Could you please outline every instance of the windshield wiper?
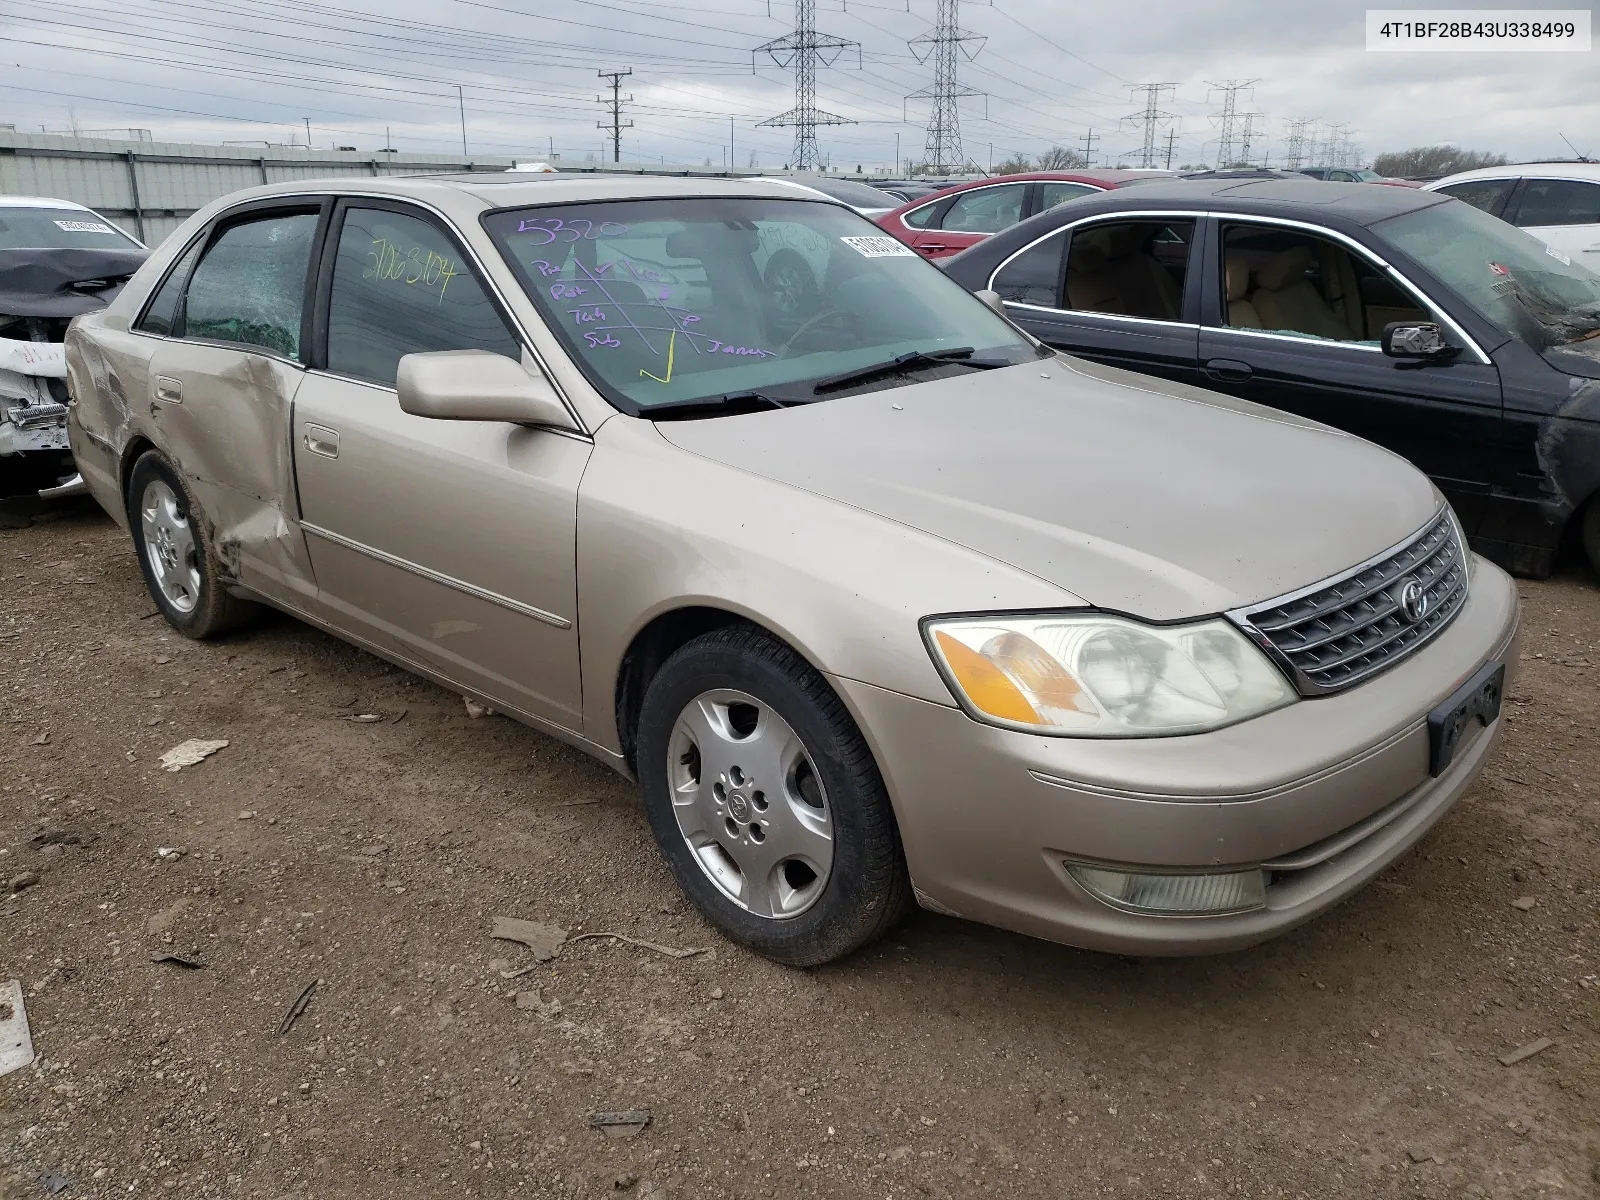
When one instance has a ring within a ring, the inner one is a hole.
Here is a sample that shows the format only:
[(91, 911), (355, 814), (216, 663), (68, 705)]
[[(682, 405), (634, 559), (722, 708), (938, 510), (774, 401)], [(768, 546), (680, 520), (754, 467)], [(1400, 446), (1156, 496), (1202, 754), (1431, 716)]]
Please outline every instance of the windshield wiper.
[(871, 365), (820, 380), (815, 384), (813, 391), (818, 394), (866, 381), (880, 375), (897, 373), (908, 368), (930, 365), (944, 365), (952, 363), (977, 369), (992, 369), (1014, 365), (1010, 360), (974, 359), (970, 357), (974, 352), (974, 347), (957, 347), (933, 351), (912, 351), (885, 362)]
[(702, 416), (757, 411), (773, 408), (782, 409), (805, 401), (783, 401), (757, 391), (739, 391), (721, 395), (655, 405), (641, 405), (640, 417), (652, 420), (694, 419)]

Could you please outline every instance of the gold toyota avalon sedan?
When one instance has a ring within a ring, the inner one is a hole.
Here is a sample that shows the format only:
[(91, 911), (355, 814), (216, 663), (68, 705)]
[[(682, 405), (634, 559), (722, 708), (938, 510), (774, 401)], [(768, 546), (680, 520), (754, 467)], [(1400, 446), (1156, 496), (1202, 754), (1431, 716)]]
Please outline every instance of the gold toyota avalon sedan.
[(177, 631), (202, 639), (236, 628), (261, 604), (274, 606), (566, 741), (638, 780), (660, 853), (697, 908), (732, 940), (790, 965), (825, 963), (883, 933), (914, 904), (1073, 945), (1131, 954), (1185, 954), (1241, 948), (1296, 926), (1355, 891), (1419, 839), (1472, 783), (1501, 731), (1500, 698), (1517, 658), (1518, 598), (1506, 574), (1469, 554), (1455, 518), (1427, 477), (1375, 445), (1252, 404), (1055, 355), (844, 205), (778, 185), (727, 180), (487, 175), (306, 182), (241, 192), (206, 207), (169, 238), (106, 310), (76, 319), (68, 335), (71, 447), (92, 494), (129, 530), (153, 599)]

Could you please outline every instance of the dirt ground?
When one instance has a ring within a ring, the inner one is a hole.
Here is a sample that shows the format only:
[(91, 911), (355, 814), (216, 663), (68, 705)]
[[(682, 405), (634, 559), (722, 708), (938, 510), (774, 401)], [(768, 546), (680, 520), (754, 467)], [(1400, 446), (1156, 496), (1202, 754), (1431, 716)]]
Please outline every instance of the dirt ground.
[[(504, 718), (469, 719), (461, 699), (284, 617), (215, 645), (186, 642), (154, 616), (125, 536), (87, 505), (0, 532), (0, 892), (39, 877), (0, 901), (0, 979), (22, 980), (38, 1061), (0, 1080), (0, 1195), (403, 1198), (455, 1193), (629, 1200), (713, 1197), (1600, 1196), (1600, 587), (1583, 571), (1524, 587), (1526, 654), (1503, 749), (1471, 794), (1378, 884), (1310, 926), (1256, 950), (1213, 959), (1136, 961), (1071, 950), (923, 912), (881, 944), (831, 968), (797, 973), (723, 943), (685, 905), (656, 855), (633, 787), (575, 752)], [(569, 944), (552, 964), (488, 934), (498, 914), (708, 951), (682, 959), (602, 938)], [(228, 740), (214, 757), (173, 774), (158, 756), (187, 738)], [(637, 1137), (613, 1138), (589, 1126), (592, 1112), (636, 1109), (652, 1114)], [(1554, 1045), (1510, 1067), (1497, 1057), (1542, 1037)], [(279, 1023), (311, 981), (316, 992), (287, 1033)]]

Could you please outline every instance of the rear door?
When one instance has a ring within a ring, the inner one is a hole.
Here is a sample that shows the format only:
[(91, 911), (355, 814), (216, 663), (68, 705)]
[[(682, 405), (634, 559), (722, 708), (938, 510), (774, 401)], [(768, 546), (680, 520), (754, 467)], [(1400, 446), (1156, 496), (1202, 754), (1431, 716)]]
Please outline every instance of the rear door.
[(401, 412), (394, 384), (398, 362), (407, 353), (478, 348), (520, 359), (526, 353), (504, 309), (453, 232), (424, 210), (401, 203), (349, 198), (335, 210), (319, 276), (313, 365), (294, 403), (294, 451), (301, 512), (323, 604), (343, 627), (523, 712), (575, 730), (580, 724), (575, 565), (576, 491), (593, 446), (586, 437), (496, 422), (431, 420)]
[(1001, 295), (1013, 319), (1050, 346), (1099, 362), (1191, 384), (1198, 382), (1198, 298), (1191, 272), (1199, 224), (1188, 215), (1131, 215), (1084, 220), (1040, 239), (1003, 263), (987, 284)]
[(1600, 270), (1600, 181), (1531, 177), (1526, 180), (1507, 217), (1514, 224), (1539, 238), (1560, 254), (1576, 259), (1592, 270)]
[(1383, 325), (1396, 320), (1436, 320), (1451, 328), (1443, 308), (1423, 299), (1361, 249), (1329, 233), (1312, 233), (1302, 225), (1243, 218), (1217, 220), (1212, 236), (1199, 353), (1206, 386), (1343, 429), (1391, 449), (1430, 475), (1450, 500), (1470, 534), (1482, 518), (1497, 474), (1502, 415), (1499, 370), (1468, 349), (1451, 361), (1421, 365), (1384, 356), (1378, 344)]
[(156, 331), (168, 334), (150, 355), (147, 404), (161, 449), (174, 463), (204, 510), (214, 545), (230, 573), (247, 586), (273, 597), (307, 596), (311, 589), (304, 543), (292, 525), (293, 497), (290, 427), (292, 404), (304, 378), (303, 354), (308, 332), (309, 269), (313, 249), (331, 203), (303, 199), (253, 204), (225, 215), (212, 227), (179, 297), (174, 289), (175, 310)]
[(975, 187), (958, 193), (948, 201), (926, 227), (917, 231), (912, 238), (911, 245), (926, 257), (935, 259), (951, 256), (1020, 221), (1026, 209), (1030, 184), (1025, 181)]

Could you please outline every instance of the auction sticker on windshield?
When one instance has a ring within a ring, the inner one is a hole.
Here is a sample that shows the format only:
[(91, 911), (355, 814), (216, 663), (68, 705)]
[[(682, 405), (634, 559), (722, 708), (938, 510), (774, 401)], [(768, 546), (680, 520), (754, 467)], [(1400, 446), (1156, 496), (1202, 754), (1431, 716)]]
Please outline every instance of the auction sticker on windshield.
[(867, 258), (897, 257), (917, 257), (912, 249), (893, 237), (883, 236), (843, 236), (839, 240)]
[(101, 222), (78, 220), (55, 220), (53, 223), (62, 230), (69, 232), (104, 233), (109, 234), (113, 232), (111, 227)]

